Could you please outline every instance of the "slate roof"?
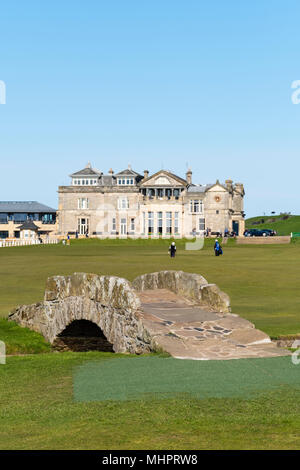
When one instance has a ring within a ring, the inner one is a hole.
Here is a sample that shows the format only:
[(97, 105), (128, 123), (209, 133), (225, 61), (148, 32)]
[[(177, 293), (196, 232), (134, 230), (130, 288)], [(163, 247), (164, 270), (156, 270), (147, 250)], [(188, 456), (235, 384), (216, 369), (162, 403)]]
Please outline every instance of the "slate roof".
[(99, 177), (102, 173), (99, 171), (90, 167), (85, 167), (85, 168), (81, 170), (70, 175), (71, 177), (78, 176), (97, 176)]
[(26, 230), (30, 230), (37, 231), (40, 229), (30, 220), (28, 220), (18, 227), (21, 230), (25, 229)]
[(115, 177), (112, 175), (102, 175), (101, 177), (100, 184), (104, 186), (111, 186), (115, 185)]
[(124, 175), (125, 177), (125, 175), (136, 176), (134, 177), (138, 176), (142, 177), (143, 176), (133, 170), (128, 168), (129, 169), (124, 170), (120, 172), (116, 173), (116, 176), (120, 176)]
[(50, 207), (40, 203), (36, 201), (0, 201), (0, 213), (56, 213), (56, 209)]
[(187, 192), (190, 193), (203, 193), (207, 191), (207, 190), (213, 186), (215, 185), (213, 184), (202, 185), (196, 184), (192, 184), (194, 185), (190, 185), (187, 189)]

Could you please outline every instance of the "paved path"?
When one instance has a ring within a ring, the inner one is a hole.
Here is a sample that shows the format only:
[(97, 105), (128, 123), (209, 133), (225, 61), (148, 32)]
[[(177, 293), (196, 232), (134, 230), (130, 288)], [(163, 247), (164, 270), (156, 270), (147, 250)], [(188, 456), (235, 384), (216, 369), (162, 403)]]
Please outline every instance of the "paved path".
[(259, 357), (273, 357), (290, 355), (289, 351), (277, 347), (264, 332), (257, 330), (253, 324), (235, 314), (222, 314), (204, 309), (165, 289), (158, 289), (139, 292), (143, 310), (142, 315), (143, 323), (151, 335), (155, 337), (157, 344), (176, 358), (205, 360), (214, 359), (225, 359)]

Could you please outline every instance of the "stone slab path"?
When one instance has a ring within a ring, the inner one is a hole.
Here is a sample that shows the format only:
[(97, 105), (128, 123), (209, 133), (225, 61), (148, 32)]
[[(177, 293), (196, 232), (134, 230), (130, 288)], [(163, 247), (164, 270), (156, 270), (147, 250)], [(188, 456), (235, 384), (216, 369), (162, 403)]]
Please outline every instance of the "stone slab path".
[(234, 314), (223, 314), (205, 309), (178, 295), (166, 289), (158, 289), (154, 290), (146, 290), (138, 293), (142, 304), (142, 318), (144, 326), (155, 339), (156, 343), (175, 358), (200, 360), (246, 358), (257, 357), (274, 357), (291, 355), (289, 351), (277, 347), (264, 332), (256, 329), (252, 323)]

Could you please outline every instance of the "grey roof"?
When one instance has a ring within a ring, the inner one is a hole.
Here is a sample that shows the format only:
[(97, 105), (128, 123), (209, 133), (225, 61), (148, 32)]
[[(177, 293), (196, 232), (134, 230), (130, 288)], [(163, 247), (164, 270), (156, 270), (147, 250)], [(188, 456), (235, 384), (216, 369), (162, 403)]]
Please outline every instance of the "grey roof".
[(36, 201), (0, 201), (0, 213), (56, 213), (56, 209), (50, 207), (40, 203)]
[(99, 171), (90, 167), (85, 167), (85, 168), (81, 170), (70, 175), (71, 177), (78, 176), (97, 176), (99, 177), (102, 173)]
[(192, 184), (194, 185), (190, 185), (187, 189), (187, 192), (190, 193), (201, 193), (205, 192), (214, 185), (212, 184), (203, 185), (197, 184)]
[(111, 186), (115, 185), (115, 177), (112, 175), (102, 175), (100, 181), (101, 185), (106, 186)]
[(127, 169), (117, 173), (116, 176), (128, 175), (133, 176), (141, 176), (141, 177), (143, 176), (129, 168)]
[(23, 223), (23, 224), (18, 227), (21, 230), (29, 230), (38, 231), (39, 228), (30, 220), (28, 220)]

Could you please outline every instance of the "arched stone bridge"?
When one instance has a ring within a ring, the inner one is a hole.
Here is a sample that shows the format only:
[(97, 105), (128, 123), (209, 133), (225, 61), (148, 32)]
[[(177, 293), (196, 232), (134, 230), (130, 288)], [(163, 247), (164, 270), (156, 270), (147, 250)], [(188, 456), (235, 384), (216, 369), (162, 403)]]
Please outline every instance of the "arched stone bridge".
[(78, 273), (68, 276), (54, 276), (47, 279), (44, 301), (31, 305), (18, 307), (9, 315), (9, 319), (42, 334), (48, 342), (55, 345), (72, 344), (71, 336), (88, 336), (88, 348), (94, 349), (92, 341), (97, 340), (97, 349), (139, 354), (160, 350), (166, 351), (175, 357), (199, 359), (227, 359), (235, 357), (253, 357), (286, 355), (287, 353), (273, 345), (267, 335), (255, 329), (253, 324), (231, 313), (229, 297), (214, 284), (210, 284), (200, 275), (176, 271), (161, 271), (140, 276), (131, 283), (125, 279), (112, 276), (101, 276), (94, 274)]

